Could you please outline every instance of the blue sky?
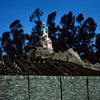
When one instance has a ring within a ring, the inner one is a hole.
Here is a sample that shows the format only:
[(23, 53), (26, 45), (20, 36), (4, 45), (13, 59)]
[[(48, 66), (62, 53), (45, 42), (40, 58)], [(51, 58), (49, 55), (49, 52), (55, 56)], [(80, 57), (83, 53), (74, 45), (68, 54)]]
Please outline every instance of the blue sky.
[(47, 15), (53, 12), (54, 11), (58, 12), (57, 13), (56, 19), (56, 23), (59, 24), (61, 16), (64, 14), (66, 14), (70, 11), (74, 12), (73, 13), (73, 15), (77, 16), (78, 14), (83, 13), (83, 14), (86, 20), (89, 17), (95, 18), (94, 19), (97, 24), (97, 28), (96, 32), (99, 33), (100, 33), (100, 0), (0, 0), (0, 37), (2, 33), (6, 31), (9, 31), (9, 26), (13, 21), (18, 19), (20, 20), (22, 25), (23, 25), (24, 32), (27, 33), (31, 33), (32, 25), (29, 21), (29, 17), (30, 17), (33, 11), (35, 11), (36, 8), (40, 8), (44, 13), (44, 17), (46, 21), (47, 17)]

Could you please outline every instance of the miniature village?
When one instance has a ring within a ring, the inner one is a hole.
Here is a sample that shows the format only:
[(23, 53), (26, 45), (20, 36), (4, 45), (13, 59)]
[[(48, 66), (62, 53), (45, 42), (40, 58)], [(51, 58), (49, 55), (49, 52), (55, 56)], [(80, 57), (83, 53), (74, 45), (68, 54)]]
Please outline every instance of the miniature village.
[(48, 28), (49, 27), (45, 28), (45, 22), (43, 22), (43, 33), (41, 37), (40, 35), (40, 46), (35, 49), (32, 49), (24, 55), (22, 56), (16, 56), (14, 59), (10, 58), (7, 56), (4, 57), (4, 62), (0, 62), (0, 74), (3, 75), (36, 75), (53, 76), (99, 76), (100, 74), (100, 65), (99, 63), (93, 64), (89, 62), (86, 60), (81, 60), (81, 59), (77, 52), (76, 52), (71, 48), (70, 48), (66, 51), (62, 53), (56, 53), (53, 51), (52, 42), (50, 38), (49, 37)]

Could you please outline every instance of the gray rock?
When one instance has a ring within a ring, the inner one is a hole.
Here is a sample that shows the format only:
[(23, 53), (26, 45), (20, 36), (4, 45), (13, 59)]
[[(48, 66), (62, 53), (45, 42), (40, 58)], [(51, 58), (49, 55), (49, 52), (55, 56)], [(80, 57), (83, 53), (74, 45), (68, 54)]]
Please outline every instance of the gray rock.
[(84, 63), (81, 59), (77, 52), (76, 52), (71, 48), (69, 49), (68, 50), (64, 52), (67, 58), (67, 61), (70, 62), (75, 63), (79, 65), (82, 65), (83, 67)]
[(47, 48), (36, 48), (38, 49), (34, 49), (30, 50), (30, 52), (28, 54), (29, 57), (40, 58), (44, 59), (47, 58), (51, 58), (53, 60), (59, 60), (71, 62), (79, 65), (84, 65), (84, 63), (81, 59), (77, 52), (76, 52), (71, 48), (66, 51), (63, 53), (55, 53), (51, 50)]
[(84, 64), (83, 68), (84, 67), (95, 70), (100, 70), (100, 64), (98, 63), (93, 64), (89, 62), (89, 61), (85, 59), (86, 60), (83, 60)]
[(95, 63), (92, 67), (97, 70), (100, 70), (100, 63)]
[(54, 53), (52, 56), (52, 60), (58, 60), (67, 61), (66, 55), (63, 53)]
[(42, 48), (41, 47), (34, 49), (30, 50), (27, 54), (29, 57), (36, 58), (50, 58), (53, 53), (53, 51), (47, 48)]
[(90, 68), (94, 65), (91, 63), (86, 59), (83, 60), (84, 64), (84, 67)]

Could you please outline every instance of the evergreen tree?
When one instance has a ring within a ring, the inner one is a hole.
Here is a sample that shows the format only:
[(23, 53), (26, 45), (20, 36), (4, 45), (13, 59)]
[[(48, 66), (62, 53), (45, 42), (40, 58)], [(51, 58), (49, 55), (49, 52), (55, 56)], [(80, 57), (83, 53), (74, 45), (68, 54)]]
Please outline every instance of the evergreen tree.
[(60, 30), (61, 34), (60, 36), (60, 40), (61, 44), (60, 42), (61, 48), (61, 50), (64, 51), (68, 49), (69, 48), (70, 48), (74, 47), (75, 41), (75, 37), (76, 33), (74, 32), (75, 30), (74, 24), (75, 22), (75, 16), (73, 16), (72, 12), (67, 13), (69, 14), (64, 14), (61, 18), (60, 25), (61, 23), (62, 27)]
[(51, 38), (54, 51), (57, 52), (59, 51), (59, 39), (58, 32), (59, 26), (56, 26), (55, 21), (56, 16), (56, 12), (52, 12), (52, 13), (48, 15), (47, 23), (49, 31), (49, 37)]
[(27, 45), (26, 47), (25, 45), (25, 50), (28, 51), (33, 48), (35, 48), (39, 46), (39, 38), (41, 35), (41, 33), (42, 29), (41, 31), (42, 27), (42, 23), (40, 18), (43, 14), (43, 13), (38, 7), (32, 14), (30, 17), (30, 22), (33, 23), (34, 23), (34, 28), (33, 26), (31, 35), (28, 36), (28, 41), (29, 41)]
[(83, 23), (84, 19), (83, 14), (79, 14), (76, 18), (76, 21), (77, 25), (75, 29), (76, 35), (76, 52), (77, 50), (80, 55), (81, 52), (81, 47), (80, 49), (81, 43), (81, 39), (82, 37), (81, 36)]
[(4, 52), (8, 54), (6, 55), (12, 56), (10, 57), (17, 55), (22, 55), (24, 51), (24, 47), (25, 39), (22, 27), (22, 25), (21, 25), (19, 20), (15, 20), (14, 23), (13, 21), (9, 27), (10, 28), (10, 32), (4, 32), (2, 35), (1, 41), (1, 45), (3, 49)]
[(97, 48), (96, 52), (97, 62), (100, 62), (100, 34), (97, 34), (96, 37), (96, 50)]
[(2, 55), (3, 51), (1, 47), (0, 48), (0, 61), (2, 61), (3, 57), (2, 59)]
[(2, 35), (1, 41), (1, 45), (3, 49), (4, 53), (7, 53), (7, 55), (12, 56), (14, 56), (15, 52), (15, 48), (13, 47), (12, 42), (10, 35), (10, 33), (8, 32), (4, 32)]
[(13, 22), (10, 26), (10, 32), (12, 39), (12, 44), (15, 49), (15, 54), (18, 55), (22, 55), (24, 52), (25, 39), (24, 32), (22, 28), (24, 26), (21, 25), (19, 20), (17, 20)]
[(80, 54), (83, 59), (88, 59), (90, 62), (92, 60), (93, 62), (94, 58), (94, 54), (93, 56), (94, 48), (93, 50), (94, 46), (94, 45), (93, 41), (94, 43), (93, 39), (94, 41), (96, 26), (97, 26), (95, 22), (92, 18), (89, 18), (85, 20), (81, 28), (80, 29), (79, 36), (78, 34), (79, 38), (78, 37), (79, 41), (80, 44), (79, 45), (79, 50)]

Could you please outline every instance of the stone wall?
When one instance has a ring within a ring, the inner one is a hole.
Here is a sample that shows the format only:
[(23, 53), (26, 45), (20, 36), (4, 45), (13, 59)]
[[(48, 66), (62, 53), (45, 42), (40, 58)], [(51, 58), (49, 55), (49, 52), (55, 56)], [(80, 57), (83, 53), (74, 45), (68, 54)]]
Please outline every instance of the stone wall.
[(62, 96), (63, 100), (87, 100), (87, 84), (86, 86), (87, 82), (86, 84), (86, 78), (84, 77), (62, 77)]
[(1, 75), (0, 78), (0, 100), (100, 100), (100, 77), (94, 77), (90, 76), (90, 77), (77, 76), (73, 77), (75, 76), (11, 76), (9, 75), (5, 76)]

